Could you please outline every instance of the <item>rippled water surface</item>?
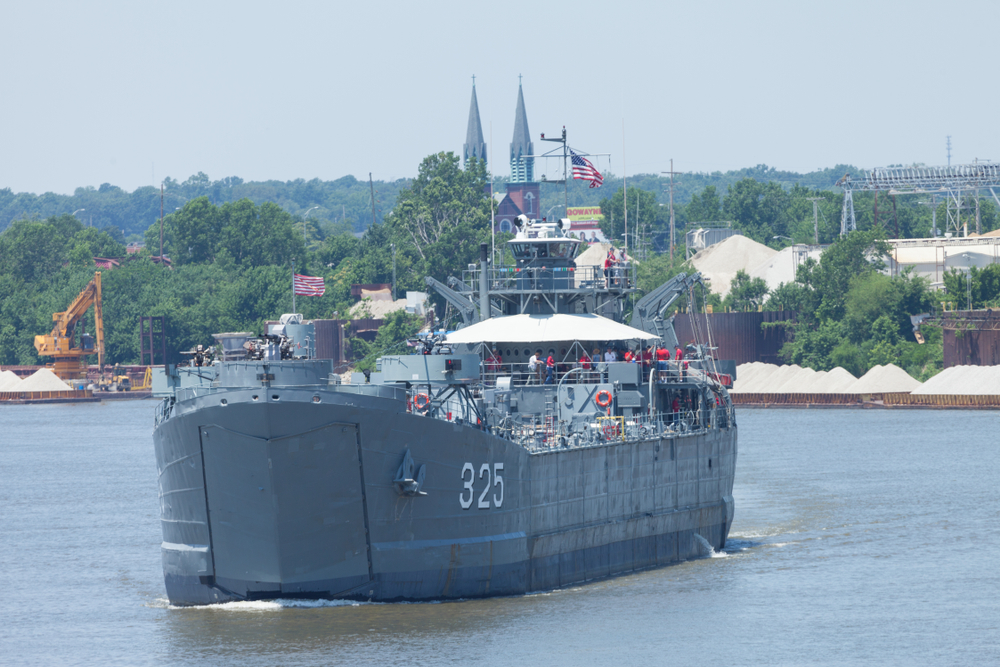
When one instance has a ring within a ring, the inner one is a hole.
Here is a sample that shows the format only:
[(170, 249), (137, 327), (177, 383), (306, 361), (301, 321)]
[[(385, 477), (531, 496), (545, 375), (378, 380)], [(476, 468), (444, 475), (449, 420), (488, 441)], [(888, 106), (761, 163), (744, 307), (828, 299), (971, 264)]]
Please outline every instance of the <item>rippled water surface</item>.
[(166, 604), (160, 568), (156, 474), (150, 438), (153, 402), (135, 401), (94, 405), (0, 406), (0, 643), (2, 664), (196, 664), (200, 665), (451, 664), (776, 664), (799, 665), (884, 664), (1000, 664), (1000, 414), (991, 412), (796, 410), (741, 410), (735, 522), (724, 553), (670, 567), (568, 589), (520, 597), (432, 604), (236, 603), (207, 608), (172, 609)]

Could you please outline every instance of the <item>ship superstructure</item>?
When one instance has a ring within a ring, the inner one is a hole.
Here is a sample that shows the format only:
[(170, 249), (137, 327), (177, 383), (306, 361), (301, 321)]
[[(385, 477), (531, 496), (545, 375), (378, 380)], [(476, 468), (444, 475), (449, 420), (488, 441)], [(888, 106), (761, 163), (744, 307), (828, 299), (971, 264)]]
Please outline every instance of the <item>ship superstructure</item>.
[[(168, 596), (175, 605), (281, 597), (416, 600), (506, 595), (559, 587), (679, 561), (724, 545), (733, 517), (732, 489), (736, 462), (736, 422), (726, 388), (731, 376), (700, 340), (680, 358), (667, 311), (699, 278), (682, 274), (634, 304), (631, 326), (624, 324), (625, 302), (636, 294), (628, 260), (607, 267), (577, 267), (574, 260), (582, 242), (567, 235), (568, 221), (534, 221), (521, 217), (505, 266), (491, 266), (484, 247), (479, 264), (446, 285), (429, 280), (462, 314), (463, 327), (444, 336), (425, 336), (414, 355), (385, 355), (368, 380), (343, 385), (327, 360), (290, 358), (286, 332), (246, 345), (251, 357), (199, 367), (167, 368), (154, 389), (165, 399), (157, 412), (154, 439), (160, 483), (163, 565)], [(611, 361), (628, 352), (634, 361)]]

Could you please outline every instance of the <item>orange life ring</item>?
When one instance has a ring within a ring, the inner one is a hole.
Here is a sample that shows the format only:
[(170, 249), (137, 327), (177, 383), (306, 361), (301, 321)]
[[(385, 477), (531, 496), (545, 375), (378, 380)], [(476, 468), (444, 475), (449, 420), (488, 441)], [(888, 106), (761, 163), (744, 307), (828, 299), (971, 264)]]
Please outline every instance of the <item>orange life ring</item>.
[(600, 390), (596, 395), (594, 400), (597, 405), (602, 408), (606, 408), (611, 405), (612, 399), (612, 394), (607, 390)]
[(414, 396), (413, 401), (414, 407), (418, 410), (422, 411), (426, 409), (430, 404), (431, 400), (428, 394), (424, 393), (419, 393)]

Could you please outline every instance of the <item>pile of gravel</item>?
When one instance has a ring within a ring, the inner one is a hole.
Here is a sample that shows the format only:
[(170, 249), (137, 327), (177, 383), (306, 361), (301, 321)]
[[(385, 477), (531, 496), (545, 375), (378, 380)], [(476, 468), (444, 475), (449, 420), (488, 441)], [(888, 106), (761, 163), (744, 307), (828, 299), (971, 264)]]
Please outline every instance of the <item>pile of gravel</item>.
[(891, 363), (885, 366), (876, 365), (854, 383), (847, 388), (843, 393), (860, 394), (869, 394), (911, 392), (921, 387), (921, 383), (907, 374), (904, 370)]
[(71, 390), (70, 386), (64, 382), (49, 369), (42, 368), (30, 376), (22, 380), (17, 384), (16, 391), (62, 391)]
[(1000, 395), (1000, 366), (955, 366), (945, 370), (928, 380), (919, 388), (911, 393), (925, 395)]
[(728, 294), (732, 280), (740, 269), (749, 273), (758, 266), (765, 263), (777, 254), (775, 250), (741, 235), (734, 235), (695, 254), (690, 260), (693, 266), (710, 282), (711, 290), (724, 297)]
[(21, 381), (20, 377), (11, 371), (0, 371), (0, 391), (15, 391), (15, 386), (19, 384)]
[(793, 365), (780, 366), (758, 362), (737, 366), (737, 379), (732, 390), (733, 393), (755, 393), (772, 394), (795, 393), (853, 393), (847, 389), (858, 380), (843, 368), (837, 367), (830, 371), (818, 371)]
[(838, 366), (826, 373), (824, 377), (813, 388), (813, 393), (847, 393), (846, 389), (856, 382), (857, 378), (843, 368)]

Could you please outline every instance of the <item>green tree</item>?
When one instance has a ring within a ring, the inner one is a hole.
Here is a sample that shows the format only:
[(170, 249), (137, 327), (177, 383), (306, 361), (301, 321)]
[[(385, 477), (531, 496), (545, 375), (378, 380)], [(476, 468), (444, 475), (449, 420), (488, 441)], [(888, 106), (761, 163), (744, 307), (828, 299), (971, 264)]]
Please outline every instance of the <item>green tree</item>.
[(768, 294), (767, 283), (760, 277), (752, 278), (743, 270), (739, 270), (732, 281), (729, 292), (722, 304), (725, 308), (735, 311), (755, 311), (762, 306)]
[(349, 339), (353, 355), (358, 360), (354, 367), (359, 371), (373, 370), (378, 357), (388, 354), (404, 354), (406, 350), (406, 340), (416, 334), (422, 326), (422, 321), (420, 317), (408, 314), (404, 309), (389, 314), (384, 319), (374, 341), (370, 343), (358, 337), (353, 337)]
[(422, 161), (416, 179), (400, 192), (396, 205), (387, 218), (388, 237), (397, 244), (397, 275), (401, 275), (400, 260), (406, 264), (405, 280), (414, 285), (426, 274), (444, 280), (451, 274), (460, 275), (465, 266), (478, 257), (479, 243), (489, 241), (490, 203), (486, 188), (488, 182), (484, 161), (471, 160), (461, 170), (459, 157), (450, 152), (430, 155)]
[(751, 178), (745, 178), (731, 185), (724, 201), (724, 211), (727, 218), (733, 221), (736, 227), (749, 237), (764, 244), (771, 244), (774, 236), (788, 236), (786, 211), (790, 196), (778, 183), (772, 182), (763, 183)]
[[(220, 240), (220, 232), (222, 228), (222, 217), (218, 208), (211, 203), (207, 197), (203, 196), (190, 201), (180, 210), (170, 215), (171, 241), (175, 243), (174, 253), (171, 257), (173, 263), (179, 266), (185, 264), (209, 262), (213, 260)], [(156, 226), (157, 244), (159, 227), (157, 222)]]
[(685, 209), (688, 222), (709, 222), (722, 220), (723, 216), (721, 202), (718, 194), (714, 185), (708, 185), (699, 193), (692, 194), (690, 202)]

